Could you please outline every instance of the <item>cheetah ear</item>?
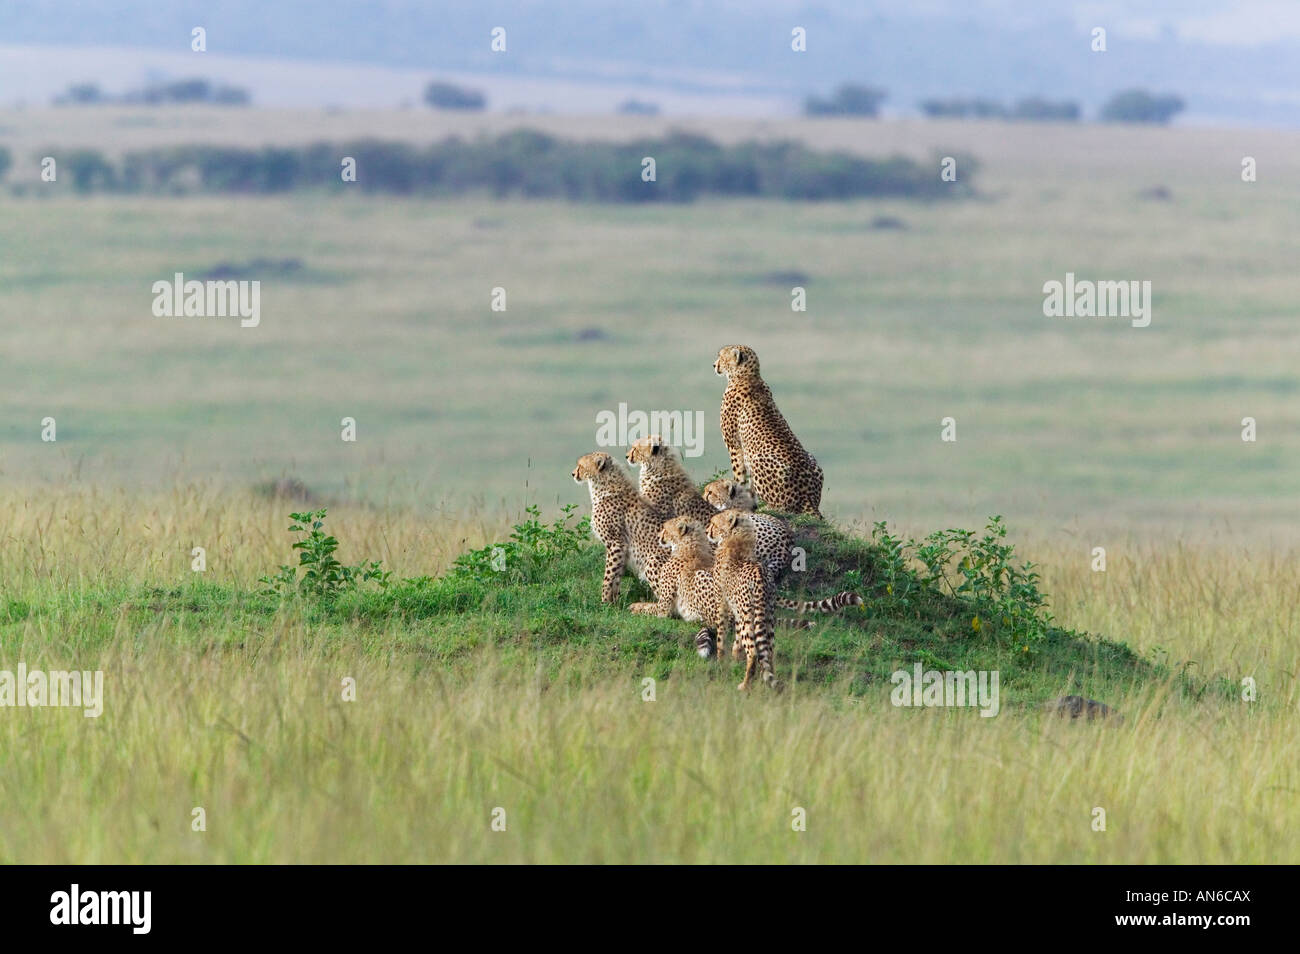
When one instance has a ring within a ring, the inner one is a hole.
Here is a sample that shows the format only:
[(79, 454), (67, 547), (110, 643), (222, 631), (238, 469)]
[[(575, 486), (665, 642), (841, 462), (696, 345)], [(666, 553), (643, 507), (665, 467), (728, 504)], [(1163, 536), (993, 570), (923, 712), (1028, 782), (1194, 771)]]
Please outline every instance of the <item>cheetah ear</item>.
[(602, 455), (596, 459), (596, 467), (597, 471), (603, 471), (607, 466), (610, 460), (611, 459), (607, 456)]
[(732, 484), (730, 487), (730, 491), (729, 496), (733, 499), (736, 497), (738, 489), (736, 485)]
[(660, 454), (661, 446), (660, 441), (656, 439), (651, 442), (650, 448), (651, 456)]
[(738, 347), (734, 349), (735, 362), (737, 366), (744, 363), (745, 357), (744, 353), (741, 348)]
[(688, 532), (688, 528), (687, 523), (683, 522), (678, 525), (678, 533), (684, 536)]

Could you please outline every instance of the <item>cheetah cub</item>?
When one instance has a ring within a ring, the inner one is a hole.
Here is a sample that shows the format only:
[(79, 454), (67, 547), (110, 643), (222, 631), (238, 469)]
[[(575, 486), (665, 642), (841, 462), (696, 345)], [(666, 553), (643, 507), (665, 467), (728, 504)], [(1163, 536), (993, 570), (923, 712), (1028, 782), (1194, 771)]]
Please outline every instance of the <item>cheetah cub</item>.
[(722, 401), (720, 420), (722, 436), (729, 452), (733, 475), (737, 483), (744, 483), (748, 477), (756, 496), (775, 509), (790, 513), (808, 513), (818, 516), (823, 482), (823, 473), (815, 458), (804, 449), (776, 405), (770, 390), (760, 375), (758, 357), (751, 347), (739, 346), (722, 347), (714, 364), (715, 373), (728, 378)]
[(715, 556), (714, 575), (721, 598), (720, 606), (719, 639), (728, 620), (734, 623), (737, 638), (733, 642), (733, 657), (743, 648), (746, 659), (745, 676), (738, 689), (748, 690), (757, 667), (763, 682), (776, 691), (782, 688), (773, 668), (774, 640), (773, 594), (765, 572), (756, 559), (754, 523), (750, 515), (734, 509), (714, 514), (707, 530), (708, 537), (719, 543)]
[(656, 603), (634, 603), (628, 608), (634, 612), (667, 618), (675, 615), (689, 622), (701, 622), (702, 626), (695, 638), (698, 655), (707, 659), (716, 654), (721, 659), (723, 646), (719, 618), (722, 601), (713, 573), (714, 561), (713, 548), (706, 535), (704, 525), (688, 517), (674, 517), (663, 524), (659, 537), (661, 545), (671, 549), (671, 555), (661, 566)]
[[(771, 514), (757, 512), (758, 501), (748, 487), (726, 479), (713, 481), (704, 488), (702, 497), (718, 511), (733, 509), (749, 513), (753, 521), (756, 535), (756, 552), (758, 560), (768, 574), (769, 583), (775, 588), (791, 564), (791, 551), (794, 537), (789, 525), (782, 519)], [(829, 598), (811, 601), (800, 601), (778, 598), (775, 605), (802, 613), (814, 612), (825, 613), (835, 612), (851, 605), (862, 605), (863, 601), (858, 594), (846, 591)]]
[[(697, 652), (703, 658), (721, 658), (725, 648), (725, 633), (720, 629), (717, 614), (721, 600), (713, 574), (714, 549), (703, 524), (688, 517), (675, 517), (665, 522), (659, 536), (661, 546), (671, 549), (671, 555), (661, 567), (658, 585), (655, 589), (657, 602), (637, 602), (628, 607), (633, 613), (704, 623), (695, 638)], [(815, 624), (804, 620), (778, 618), (774, 621), (776, 628), (809, 629)], [(779, 599), (776, 604), (803, 612), (802, 608), (820, 605)]]
[(660, 570), (668, 555), (658, 544), (658, 532), (667, 514), (657, 509), (640, 495), (631, 480), (606, 452), (594, 452), (579, 458), (572, 475), (575, 482), (588, 484), (592, 503), (591, 525), (594, 533), (605, 546), (606, 556), (601, 598), (603, 603), (617, 602), (622, 575), (628, 564), (639, 578), (656, 588)]
[(653, 505), (667, 511), (670, 516), (688, 516), (704, 524), (713, 516), (714, 508), (705, 502), (681, 462), (675, 449), (657, 434), (636, 440), (626, 454), (629, 463), (640, 468), (639, 491)]

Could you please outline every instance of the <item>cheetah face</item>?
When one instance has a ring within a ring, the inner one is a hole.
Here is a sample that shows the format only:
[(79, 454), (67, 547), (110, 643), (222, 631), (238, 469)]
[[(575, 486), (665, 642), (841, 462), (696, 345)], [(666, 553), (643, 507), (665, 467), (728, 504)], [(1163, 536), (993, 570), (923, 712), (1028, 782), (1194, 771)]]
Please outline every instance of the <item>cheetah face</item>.
[(672, 452), (671, 446), (664, 442), (660, 435), (652, 435), (639, 439), (631, 445), (626, 455), (627, 462), (632, 465), (644, 467), (651, 466), (661, 460), (670, 456)]
[(752, 519), (746, 514), (736, 510), (728, 509), (717, 514), (710, 520), (707, 530), (707, 537), (713, 543), (717, 544), (735, 531), (747, 528), (752, 531), (753, 527)]
[(747, 486), (728, 479), (722, 479), (711, 482), (704, 488), (702, 495), (707, 502), (717, 510), (735, 509), (752, 511), (757, 509), (757, 501), (752, 492)]
[(606, 474), (613, 463), (612, 457), (608, 453), (600, 452), (593, 452), (579, 458), (576, 466), (571, 475), (576, 483), (599, 479), (602, 474)]
[(682, 546), (693, 544), (698, 546), (707, 545), (707, 539), (703, 525), (694, 519), (683, 517), (674, 517), (663, 524), (658, 538), (661, 546), (675, 552)]
[(729, 380), (741, 377), (748, 377), (757, 376), (759, 372), (759, 364), (757, 356), (753, 349), (747, 346), (736, 345), (722, 348), (718, 353), (718, 357), (713, 366), (716, 374), (726, 376)]

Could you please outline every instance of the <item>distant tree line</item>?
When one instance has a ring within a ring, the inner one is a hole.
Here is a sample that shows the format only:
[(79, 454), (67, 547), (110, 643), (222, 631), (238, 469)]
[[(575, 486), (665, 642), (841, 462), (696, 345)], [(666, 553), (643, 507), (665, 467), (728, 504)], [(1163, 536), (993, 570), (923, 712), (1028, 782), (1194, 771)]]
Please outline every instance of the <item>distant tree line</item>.
[(1101, 110), (1100, 119), (1109, 122), (1138, 122), (1164, 124), (1185, 108), (1185, 103), (1180, 97), (1171, 94), (1157, 95), (1141, 89), (1129, 89), (1116, 94), (1108, 100)]
[[(451, 137), (426, 147), (406, 143), (372, 140), (293, 147), (244, 148), (210, 145), (159, 147), (130, 152), (115, 163), (95, 150), (41, 151), (58, 159), (60, 176), (66, 173), (77, 191), (115, 191), (157, 194), (182, 194), (190, 192), (266, 194), (305, 188), (344, 189), (407, 195), (482, 195), (618, 202), (690, 201), (698, 196), (760, 196), (812, 200), (878, 196), (932, 198), (969, 192), (974, 162), (964, 157), (962, 183), (941, 182), (938, 162), (923, 164), (905, 157), (866, 158), (843, 152), (817, 152), (795, 142), (720, 144), (700, 135), (680, 133), (622, 143), (565, 141), (536, 131), (519, 130), (469, 141)], [(341, 173), (345, 156), (355, 160), (356, 182), (344, 183)], [(654, 158), (655, 181), (644, 181), (645, 157)]]
[(424, 93), (424, 100), (430, 106), (437, 109), (473, 111), (482, 111), (486, 106), (486, 97), (482, 92), (461, 87), (451, 83), (442, 81), (434, 81), (427, 86)]
[(854, 84), (842, 84), (828, 97), (809, 96), (805, 101), (804, 110), (807, 116), (847, 116), (871, 118), (877, 116), (880, 105), (887, 97), (887, 92), (877, 88)]
[(927, 99), (918, 104), (923, 114), (930, 118), (991, 118), (1033, 121), (1078, 121), (1081, 116), (1081, 110), (1078, 103), (1069, 101), (1051, 101), (1036, 97), (1025, 98), (1008, 107), (996, 100), (981, 98), (955, 98), (943, 99)]
[[(1040, 97), (1025, 97), (1008, 106), (997, 100), (983, 97), (949, 97), (924, 99), (917, 105), (924, 116), (931, 118), (992, 119), (1075, 122), (1082, 118), (1082, 109), (1076, 101), (1055, 101)], [(1166, 123), (1186, 106), (1177, 95), (1157, 95), (1141, 89), (1130, 89), (1116, 93), (1102, 106), (1098, 118), (1104, 122), (1123, 122)], [(842, 84), (828, 97), (809, 96), (805, 101), (804, 113), (808, 116), (876, 117), (888, 93), (877, 88), (853, 84)]]
[(54, 105), (153, 105), (201, 103), (205, 104), (246, 106), (250, 104), (251, 97), (247, 90), (239, 87), (214, 84), (203, 78), (191, 78), (154, 84), (137, 91), (131, 91), (117, 97), (107, 95), (94, 83), (72, 84), (66, 92), (55, 98)]

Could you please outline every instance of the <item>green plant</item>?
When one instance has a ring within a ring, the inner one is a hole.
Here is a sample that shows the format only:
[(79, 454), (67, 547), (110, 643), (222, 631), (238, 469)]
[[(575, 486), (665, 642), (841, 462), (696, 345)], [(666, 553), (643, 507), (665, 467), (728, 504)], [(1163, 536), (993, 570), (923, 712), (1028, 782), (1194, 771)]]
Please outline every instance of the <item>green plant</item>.
[[(1014, 546), (1006, 541), (1007, 530), (1001, 516), (992, 516), (981, 535), (972, 530), (956, 529), (937, 530), (920, 541), (911, 538), (905, 541), (888, 533), (883, 521), (874, 525), (873, 538), (882, 555), (886, 594), (906, 606), (918, 584), (971, 604), (971, 629), (978, 634), (990, 622), (1017, 643), (1027, 646), (1050, 635), (1054, 618), (1047, 610), (1047, 598), (1039, 588), (1040, 576), (1033, 562), (1016, 563)], [(908, 565), (913, 560), (921, 565), (915, 573)]]
[(563, 507), (561, 516), (548, 526), (541, 522), (539, 508), (533, 505), (525, 509), (530, 518), (514, 526), (509, 540), (466, 552), (455, 559), (449, 575), (483, 581), (518, 582), (533, 582), (550, 562), (557, 558), (581, 550), (586, 543), (590, 527), (589, 517), (583, 517), (571, 524), (575, 516), (576, 504)]
[(374, 581), (382, 588), (388, 587), (391, 571), (382, 570), (382, 562), (373, 560), (354, 565), (344, 565), (334, 556), (340, 542), (322, 529), (327, 509), (290, 513), (292, 524), (287, 530), (301, 535), (292, 548), (299, 551), (298, 566), (281, 565), (277, 574), (258, 578), (265, 586), (263, 593), (283, 596), (294, 590), (318, 599), (332, 599), (345, 590), (356, 589), (362, 584)]

